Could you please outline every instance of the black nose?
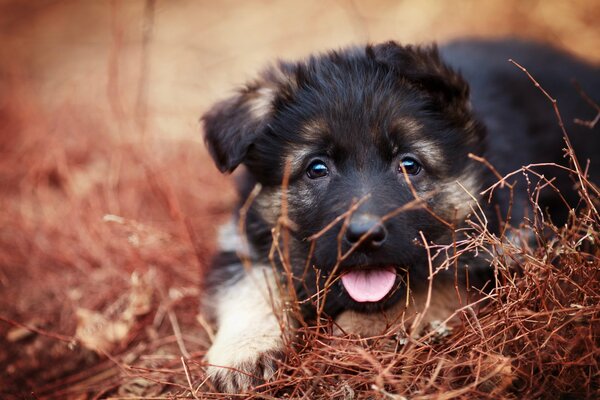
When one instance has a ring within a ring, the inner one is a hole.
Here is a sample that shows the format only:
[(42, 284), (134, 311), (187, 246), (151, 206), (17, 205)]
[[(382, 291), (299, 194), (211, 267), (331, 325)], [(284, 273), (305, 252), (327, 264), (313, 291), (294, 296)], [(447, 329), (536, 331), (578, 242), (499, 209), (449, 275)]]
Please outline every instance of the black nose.
[(361, 244), (361, 247), (373, 249), (380, 247), (386, 241), (387, 232), (385, 228), (377, 217), (367, 214), (356, 214), (351, 217), (345, 233), (346, 240), (352, 245), (356, 245), (363, 236), (365, 236)]

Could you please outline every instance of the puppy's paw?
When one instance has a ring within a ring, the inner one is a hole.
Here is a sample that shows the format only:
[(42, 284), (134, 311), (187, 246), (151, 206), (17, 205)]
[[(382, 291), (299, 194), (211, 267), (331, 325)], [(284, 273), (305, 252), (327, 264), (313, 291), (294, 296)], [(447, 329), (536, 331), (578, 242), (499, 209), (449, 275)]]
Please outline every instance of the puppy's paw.
[(277, 361), (284, 357), (283, 343), (278, 343), (268, 348), (261, 346), (256, 347), (252, 344), (239, 345), (239, 344), (226, 346), (221, 344), (213, 345), (206, 356), (207, 360), (210, 365), (207, 369), (207, 374), (218, 391), (229, 393), (242, 393), (246, 392), (251, 388), (267, 381), (274, 375), (277, 369)]
[(274, 310), (282, 311), (280, 297), (269, 288), (276, 288), (276, 281), (270, 268), (262, 267), (254, 267), (249, 271), (244, 273), (238, 281), (223, 288), (215, 297), (218, 331), (211, 347), (205, 357), (209, 365), (207, 372), (209, 377), (219, 391), (231, 393), (245, 392), (252, 387), (272, 377), (277, 368), (277, 362), (285, 353), (286, 348), (284, 338), (289, 337), (291, 325), (284, 313), (279, 319)]

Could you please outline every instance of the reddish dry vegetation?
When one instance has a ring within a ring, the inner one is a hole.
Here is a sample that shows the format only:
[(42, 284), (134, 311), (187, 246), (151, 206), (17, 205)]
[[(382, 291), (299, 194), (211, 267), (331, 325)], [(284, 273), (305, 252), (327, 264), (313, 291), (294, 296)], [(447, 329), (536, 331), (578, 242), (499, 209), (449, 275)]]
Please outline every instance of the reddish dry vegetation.
[[(64, 104), (57, 110), (41, 110), (28, 88), (13, 81), (10, 86), (12, 101), (0, 110), (0, 347), (0, 393), (3, 398), (226, 398), (214, 392), (204, 373), (203, 357), (213, 332), (197, 311), (202, 275), (214, 246), (214, 225), (225, 218), (235, 199), (231, 190), (211, 165), (199, 140), (191, 143), (162, 141), (149, 134), (128, 135), (139, 128), (124, 114), (114, 127), (84, 111), (76, 104)], [(490, 258), (497, 274), (497, 288), (488, 295), (488, 303), (478, 315), (467, 305), (457, 311), (458, 321), (448, 329), (430, 331), (411, 338), (401, 326), (391, 326), (387, 334), (372, 339), (331, 336), (331, 325), (301, 328), (275, 378), (242, 397), (263, 398), (380, 398), (385, 399), (472, 398), (595, 398), (600, 391), (600, 199), (598, 188), (587, 181), (578, 162), (568, 164), (582, 200), (567, 226), (555, 227), (538, 212), (520, 229), (508, 228), (500, 238), (487, 231), (484, 219), (476, 209), (467, 240), (457, 244), (457, 252), (476, 251)], [(529, 174), (533, 200), (537, 190), (552, 190), (533, 167), (517, 172)], [(493, 190), (510, 190), (508, 177)], [(77, 135), (81, 131), (95, 134)]]

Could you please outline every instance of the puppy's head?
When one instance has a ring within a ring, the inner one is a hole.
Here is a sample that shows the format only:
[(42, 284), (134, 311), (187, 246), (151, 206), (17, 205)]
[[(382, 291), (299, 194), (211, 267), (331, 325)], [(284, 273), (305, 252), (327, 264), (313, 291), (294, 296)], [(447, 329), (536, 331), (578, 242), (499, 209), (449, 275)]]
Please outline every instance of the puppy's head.
[[(428, 264), (420, 233), (429, 241), (440, 242), (451, 236), (448, 224), (460, 223), (470, 211), (471, 196), (479, 192), (478, 171), (467, 153), (482, 154), (484, 131), (470, 113), (468, 86), (460, 76), (441, 62), (436, 48), (401, 46), (391, 43), (327, 53), (296, 63), (282, 63), (269, 69), (235, 96), (216, 105), (204, 116), (205, 138), (210, 152), (220, 170), (228, 173), (242, 163), (263, 188), (250, 209), (250, 241), (258, 248), (269, 248), (268, 238), (258, 232), (269, 232), (280, 213), (282, 183), (287, 165), (289, 173), (286, 201), (294, 228), (291, 246), (294, 268), (304, 269), (312, 236), (320, 232), (310, 262), (322, 273), (321, 284), (333, 273), (338, 279), (329, 289), (329, 300), (356, 309), (391, 305), (401, 297), (407, 270), (412, 282), (427, 277)], [(343, 217), (327, 231), (322, 230), (344, 213)]]

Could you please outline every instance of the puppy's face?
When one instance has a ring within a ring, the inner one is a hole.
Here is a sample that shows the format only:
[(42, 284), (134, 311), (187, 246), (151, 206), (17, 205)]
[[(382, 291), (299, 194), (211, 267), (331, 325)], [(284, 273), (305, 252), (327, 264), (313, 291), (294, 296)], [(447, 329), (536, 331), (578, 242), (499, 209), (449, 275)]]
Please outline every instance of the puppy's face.
[[(321, 285), (331, 276), (327, 297), (332, 305), (361, 310), (388, 306), (402, 299), (408, 273), (412, 282), (425, 281), (428, 274), (428, 262), (420, 232), (429, 241), (439, 243), (449, 240), (452, 225), (464, 219), (470, 209), (471, 196), (479, 192), (478, 171), (468, 157), (469, 153), (482, 154), (483, 130), (469, 113), (468, 88), (462, 78), (441, 63), (436, 50), (406, 47), (388, 44), (331, 53), (294, 64), (282, 64), (270, 69), (236, 96), (217, 105), (204, 117), (207, 145), (221, 171), (233, 171), (241, 162), (263, 189), (253, 203), (249, 217), (249, 239), (259, 253), (265, 253), (270, 245), (270, 231), (281, 213), (283, 171), (289, 171), (289, 181), (285, 196), (289, 217), (293, 223), (291, 250), (293, 266), (301, 276), (308, 257), (321, 276), (317, 279), (310, 270), (307, 280), (320, 281)], [(309, 296), (317, 290), (314, 282), (307, 282)], [(310, 244), (316, 233), (315, 248), (309, 253)]]

